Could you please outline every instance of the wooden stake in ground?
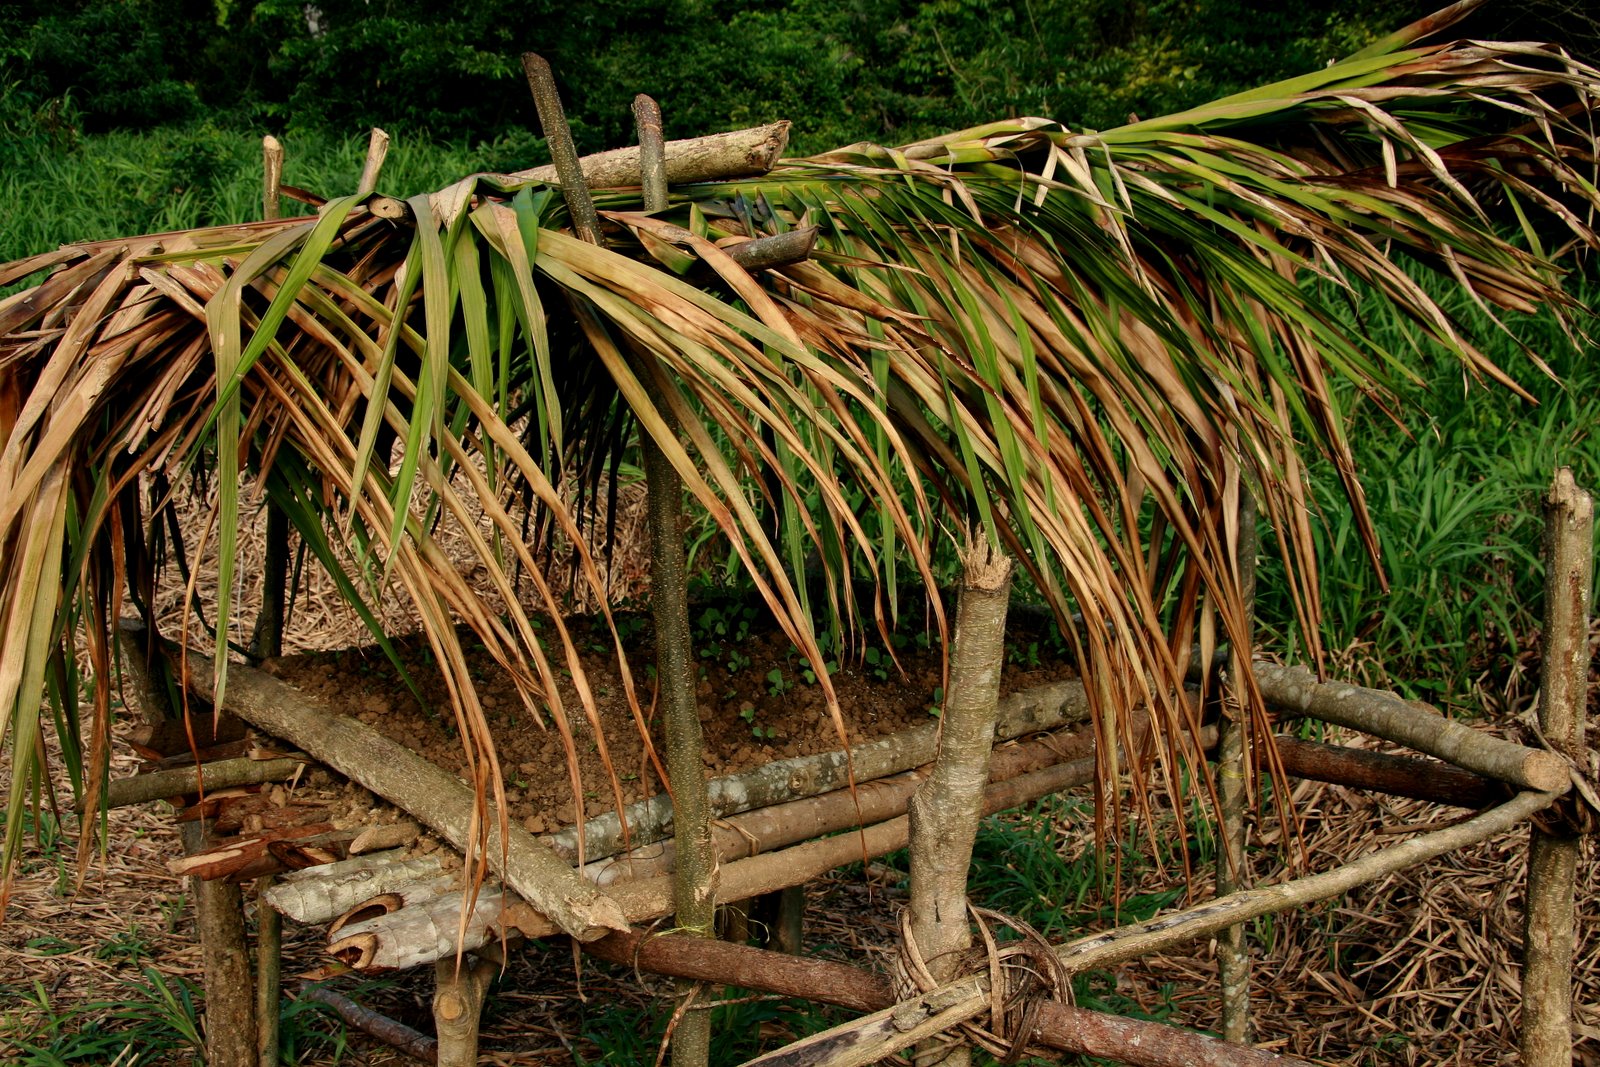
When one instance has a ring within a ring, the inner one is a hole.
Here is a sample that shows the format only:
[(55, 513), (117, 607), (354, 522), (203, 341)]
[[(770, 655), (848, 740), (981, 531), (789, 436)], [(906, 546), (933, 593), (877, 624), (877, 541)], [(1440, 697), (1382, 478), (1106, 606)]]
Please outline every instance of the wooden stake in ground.
[[(641, 432), (641, 449), (647, 488), (647, 509), (651, 554), (651, 597), (656, 643), (658, 691), (666, 738), (666, 763), (671, 780), (676, 846), (674, 877), (675, 924), (680, 930), (699, 937), (714, 938), (716, 856), (711, 833), (709, 797), (703, 773), (704, 744), (696, 698), (696, 674), (689, 629), (684, 541), (681, 530), (682, 480), (659, 444), (647, 433)], [(667, 197), (661, 114), (654, 100), (641, 94), (634, 103), (647, 212), (665, 209)], [(704, 1067), (710, 1055), (710, 1013), (691, 1010), (680, 1017), (671, 1036), (673, 1067)], [(678, 994), (691, 1001), (701, 985), (680, 980)]]
[[(1587, 766), (1584, 732), (1589, 660), (1587, 637), (1593, 561), (1593, 504), (1590, 495), (1577, 486), (1569, 468), (1559, 468), (1545, 502), (1545, 605), (1539, 711), (1539, 728), (1551, 747), (1583, 769)], [(1580, 839), (1569, 832), (1549, 832), (1536, 823), (1531, 833), (1525, 928), (1525, 956), (1522, 983), (1522, 1062), (1529, 1067), (1566, 1067), (1572, 1063), (1572, 960), (1576, 945), (1575, 884)]]
[(437, 1039), (437, 1067), (476, 1067), (481, 1014), (485, 996), (496, 969), (495, 963), (476, 957), (461, 958), (453, 956), (436, 961), (435, 966), (436, 991), (432, 1003)]
[[(988, 774), (1004, 654), (1005, 625), (1013, 563), (982, 534), (972, 537), (963, 554), (964, 573), (958, 601), (948, 694), (941, 722), (939, 750), (931, 776), (912, 797), (909, 806), (911, 890), (911, 929), (917, 948), (931, 975), (941, 984), (956, 975), (960, 953), (971, 945), (967, 895), (967, 877)], [(970, 1061), (969, 1050), (937, 1041), (918, 1049), (917, 1065), (940, 1063), (963, 1067)]]
[[(1217, 862), (1217, 892), (1220, 897), (1249, 886), (1251, 881), (1247, 867), (1247, 830), (1246, 813), (1250, 792), (1247, 779), (1250, 765), (1245, 746), (1249, 705), (1243, 677), (1250, 664), (1257, 550), (1256, 511), (1252, 491), (1246, 483), (1239, 488), (1237, 563), (1246, 632), (1242, 642), (1235, 640), (1230, 660), (1227, 690), (1223, 696), (1217, 756), (1217, 792), (1221, 829)], [(1223, 1038), (1238, 1045), (1250, 1041), (1250, 960), (1243, 923), (1224, 929), (1217, 943)]]
[[(239, 885), (190, 878), (202, 951), (207, 1062), (214, 1067), (260, 1067), (256, 1036), (255, 999), (244, 927), (243, 904)], [(117, 636), (123, 669), (122, 682), (124, 696), (152, 727), (173, 716), (174, 709), (161, 686), (160, 677), (166, 670), (166, 662), (158, 657), (154, 662), (147, 661), (149, 635), (143, 625), (125, 620), (118, 625)], [(186, 855), (198, 852), (206, 846), (204, 820), (180, 824), (180, 836)]]

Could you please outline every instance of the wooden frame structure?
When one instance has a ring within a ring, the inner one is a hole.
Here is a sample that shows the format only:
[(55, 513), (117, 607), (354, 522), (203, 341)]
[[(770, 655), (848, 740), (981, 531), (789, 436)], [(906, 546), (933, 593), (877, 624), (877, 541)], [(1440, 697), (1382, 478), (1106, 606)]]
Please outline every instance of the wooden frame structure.
[[(953, 1030), (992, 1049), (1039, 1045), (1139, 1064), (1265, 1064), (1303, 1061), (1159, 1025), (1118, 1019), (1060, 1004), (1046, 989), (1020, 996), (995, 948), (978, 970), (906, 985), (843, 966), (678, 935), (647, 935), (634, 925), (672, 912), (670, 805), (642, 803), (629, 813), (634, 852), (621, 856), (614, 815), (590, 823), (590, 868), (575, 872), (572, 843), (559, 833), (537, 840), (515, 828), (486, 847), (499, 882), (472, 892), (434, 856), (411, 856), (404, 847), (423, 824), (463, 848), (467, 787), (359, 723), (258, 671), (236, 669), (224, 712), (299, 751), (253, 751), (236, 728), (202, 768), (210, 793), (203, 805), (185, 804), (187, 856), (172, 865), (210, 888), (200, 894), (207, 960), (245, 959), (237, 882), (260, 879), (263, 922), (257, 952), (262, 1001), (258, 1025), (237, 1027), (258, 1036), (260, 1063), (275, 1063), (276, 915), (329, 927), (330, 952), (358, 970), (436, 965), (437, 1063), (475, 1063), (476, 1020), (493, 962), (511, 941), (566, 933), (592, 955), (667, 975), (804, 997), (870, 1014), (752, 1062), (773, 1065), (869, 1063)], [(1246, 920), (1337, 896), (1371, 880), (1532, 822), (1524, 985), (1523, 1062), (1543, 1067), (1571, 1062), (1571, 966), (1574, 943), (1573, 892), (1579, 837), (1596, 827), (1596, 792), (1584, 737), (1593, 505), (1563, 468), (1547, 497), (1547, 611), (1536, 748), (1498, 739), (1395, 696), (1260, 662), (1253, 666), (1266, 701), (1284, 714), (1346, 726), (1416, 750), (1420, 756), (1385, 755), (1280, 737), (1277, 754), (1288, 774), (1478, 810), (1470, 819), (1401, 842), (1332, 870), (1273, 885), (1236, 888), (1200, 905), (1053, 946), (1037, 946), (1016, 972), (1052, 970), (1061, 978), (1234, 928)], [(905, 846), (915, 830), (906, 809), (949, 754), (931, 727), (853, 749), (857, 796), (845, 788), (842, 752), (785, 761), (712, 783), (721, 901), (741, 900), (803, 884), (835, 866)], [(984, 814), (1092, 780), (1094, 739), (1073, 729), (1088, 713), (1081, 683), (1062, 683), (990, 699), (991, 732), (983, 741), (988, 780), (974, 810)], [(277, 827), (216, 842), (205, 831), (242, 791), (300, 773), (312, 760), (349, 776), (413, 816), (384, 828)], [(113, 805), (193, 791), (195, 769), (160, 768), (112, 786)], [(239, 975), (207, 969), (208, 1010), (251, 1012)], [(207, 697), (209, 666), (191, 651), (188, 676), (195, 696)], [(130, 677), (148, 715), (160, 709), (143, 670)], [(138, 631), (124, 630), (126, 664), (143, 663)], [(860, 834), (822, 835), (858, 823)], [(456, 965), (458, 949), (478, 960)]]

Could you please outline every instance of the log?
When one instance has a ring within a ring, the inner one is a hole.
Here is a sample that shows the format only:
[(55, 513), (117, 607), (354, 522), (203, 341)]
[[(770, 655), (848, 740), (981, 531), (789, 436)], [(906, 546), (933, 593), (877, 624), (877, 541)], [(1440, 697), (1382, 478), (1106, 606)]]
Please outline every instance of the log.
[(1289, 712), (1356, 729), (1417, 750), (1463, 768), (1537, 793), (1565, 789), (1570, 778), (1566, 762), (1556, 755), (1500, 739), (1407, 702), (1394, 694), (1339, 682), (1320, 683), (1303, 667), (1288, 668), (1257, 660), (1252, 669), (1267, 702)]
[(394, 970), (429, 964), (484, 945), (496, 937), (508, 901), (503, 891), (485, 885), (475, 897), (463, 928), (461, 917), (469, 899), (463, 890), (456, 890), (343, 928), (327, 951), (356, 970)]
[[(1367, 882), (1505, 832), (1556, 801), (1559, 794), (1524, 792), (1509, 802), (1458, 825), (1413, 838), (1324, 873), (1277, 885), (1240, 891), (1193, 908), (1072, 941), (1054, 950), (1064, 967), (1073, 972), (1109, 966), (1196, 938), (1215, 935), (1232, 924), (1337, 896)], [(868, 1064), (983, 1014), (990, 1007), (986, 975), (966, 978), (900, 1003), (888, 1010), (832, 1028), (801, 1043), (816, 1054), (804, 1060), (775, 1059), (788, 1049), (751, 1061), (746, 1067), (800, 1064), (839, 1067)]]
[[(286, 739), (328, 766), (402, 808), (434, 829), (459, 850), (466, 851), (470, 840), (485, 853), (490, 868), (518, 894), (578, 940), (588, 940), (628, 925), (619, 907), (519, 827), (511, 824), (504, 835), (492, 815), (486, 834), (474, 835), (475, 804), (472, 791), (444, 770), (328, 705), (258, 670), (234, 663), (229, 668), (228, 710), (275, 737)], [(200, 652), (190, 650), (188, 684), (207, 697), (212, 691), (211, 659)]]
[(1510, 798), (1507, 784), (1436, 760), (1306, 741), (1286, 735), (1277, 735), (1273, 741), (1287, 775), (1476, 810), (1494, 806)]
[[(719, 861), (727, 863), (816, 837), (905, 815), (911, 794), (927, 777), (930, 767), (926, 766), (859, 785), (854, 796), (846, 789), (756, 809), (720, 820), (712, 828)], [(1001, 782), (1060, 763), (1092, 756), (1094, 741), (1092, 734), (1063, 729), (1030, 741), (995, 748), (990, 765), (990, 782)], [(669, 838), (584, 867), (584, 876), (604, 887), (621, 880), (656, 875), (670, 870), (675, 849), (674, 839)]]
[[(582, 946), (585, 954), (652, 973), (723, 984), (867, 1012), (880, 1010), (895, 1004), (891, 986), (886, 977), (840, 963), (795, 957), (749, 947), (635, 930), (611, 934)], [(1306, 1063), (1295, 1058), (1231, 1046), (1215, 1038), (1158, 1023), (1128, 1019), (1064, 1005), (1043, 1004), (1034, 1042), (1065, 1052), (1106, 1058), (1138, 1067), (1284, 1067)]]
[[(725, 133), (665, 142), (666, 181), (673, 185), (726, 180), (764, 175), (774, 167), (786, 146), (791, 124), (787, 120)], [(578, 161), (585, 182), (592, 189), (640, 186), (641, 182), (640, 151), (636, 145), (581, 157)], [(514, 172), (510, 177), (518, 180), (551, 183), (559, 180), (555, 166), (551, 164)]]
[(410, 845), (420, 834), (420, 828), (414, 821), (407, 819), (390, 824), (367, 827), (351, 844), (349, 850), (352, 855), (393, 849)]
[[(808, 841), (804, 844), (731, 863), (722, 868), (722, 887), (729, 899), (745, 899), (801, 884), (863, 856), (880, 856), (905, 846), (910, 834), (906, 815), (851, 833)], [(413, 936), (413, 925), (422, 926), (421, 918), (393, 918), (403, 913), (386, 911), (381, 917), (344, 928), (338, 943), (329, 948), (355, 969), (389, 966), (407, 950), (379, 945), (385, 936)], [(985, 815), (1094, 780), (1094, 758), (1044, 768), (991, 786), (983, 800)], [(477, 909), (484, 910), (486, 899), (500, 899), (503, 908), (474, 919), (487, 928), (517, 931), (527, 937), (547, 937), (563, 932), (536, 909), (506, 893), (501, 899), (498, 886), (485, 886)], [(632, 921), (646, 921), (672, 913), (672, 874), (613, 884), (613, 896)], [(435, 925), (458, 926), (461, 894), (455, 893), (422, 903)], [(453, 953), (457, 942), (433, 941), (431, 947), (410, 950), (408, 967), (429, 963), (440, 957), (429, 953)], [(437, 909), (456, 908), (456, 918), (439, 917)], [(491, 939), (483, 933), (481, 942), (463, 945), (467, 951)], [(271, 899), (276, 899), (283, 886), (274, 886)]]
[(325, 1005), (334, 1011), (344, 1022), (398, 1050), (413, 1059), (430, 1064), (437, 1061), (437, 1041), (405, 1025), (371, 1010), (338, 993), (319, 985), (307, 985), (301, 991), (300, 998)]
[[(908, 819), (904, 815), (848, 834), (810, 840), (796, 846), (728, 864), (720, 869), (719, 899), (742, 900), (807, 882), (830, 870), (865, 857), (869, 859), (906, 846), (909, 838)], [(1090, 758), (1059, 765), (993, 785), (985, 793), (984, 814), (989, 814), (1094, 780), (1094, 760)], [(668, 875), (614, 883), (608, 890), (632, 921), (643, 921), (671, 913), (671, 879)], [(530, 938), (547, 937), (559, 931), (535, 910), (513, 903), (505, 921)]]
[[(742, 774), (711, 779), (707, 784), (713, 816), (722, 817), (845, 788), (849, 781), (845, 751), (838, 750), (807, 756), (778, 760)], [(1085, 688), (1078, 680), (1031, 687), (1000, 698), (995, 737), (1000, 741), (1087, 720), (1089, 712)], [(896, 734), (852, 747), (849, 751), (857, 785), (932, 762), (937, 750), (938, 721), (929, 722)], [(625, 812), (632, 845), (639, 846), (661, 840), (672, 833), (671, 801), (664, 794), (629, 805)], [(586, 854), (595, 861), (623, 851), (621, 822), (615, 812), (608, 812), (585, 823)], [(559, 855), (572, 859), (576, 857), (577, 830), (571, 827), (539, 839)]]
[[(1593, 504), (1590, 495), (1577, 487), (1569, 468), (1560, 468), (1545, 501), (1545, 603), (1538, 722), (1545, 740), (1575, 768), (1588, 771), (1588, 760), (1584, 738), (1589, 666), (1588, 628), (1593, 560)], [(1570, 826), (1543, 827), (1536, 823), (1531, 832), (1524, 933), (1523, 1010), (1521, 1037), (1522, 1062), (1530, 1067), (1565, 1067), (1572, 1062), (1572, 965), (1577, 946), (1576, 875), (1581, 840)]]
[(445, 873), (438, 854), (409, 857), (398, 851), (364, 855), (336, 863), (287, 874), (265, 894), (266, 904), (303, 925), (328, 922), (364, 901), (385, 893), (400, 891), (407, 885), (434, 880)]
[(113, 808), (198, 793), (202, 787), (208, 790), (289, 780), (304, 769), (305, 761), (301, 759), (256, 760), (247, 758), (236, 758), (207, 764), (150, 772), (112, 780), (107, 787), (107, 806)]

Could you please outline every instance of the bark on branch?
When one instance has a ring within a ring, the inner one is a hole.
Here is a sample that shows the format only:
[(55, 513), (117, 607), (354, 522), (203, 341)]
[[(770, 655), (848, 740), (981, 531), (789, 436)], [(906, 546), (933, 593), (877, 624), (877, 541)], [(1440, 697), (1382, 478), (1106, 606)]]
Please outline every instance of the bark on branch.
[[(433, 828), (459, 850), (468, 849), (474, 822), (474, 798), (471, 789), (437, 766), (328, 705), (260, 671), (233, 663), (229, 669), (228, 710), (268, 733), (292, 743), (326, 765), (395, 804)], [(617, 904), (581, 878), (570, 866), (513, 823), (503, 838), (497, 821), (491, 817), (487, 832), (473, 843), (484, 850), (491, 869), (509, 886), (572, 936), (585, 941), (628, 925)], [(191, 649), (189, 685), (205, 697), (211, 694), (211, 659)]]
[[(582, 946), (586, 954), (653, 973), (736, 986), (869, 1012), (889, 1007), (895, 1002), (887, 978), (839, 963), (797, 957), (723, 942), (705, 942), (668, 934), (650, 935), (638, 930), (613, 934)], [(1035, 1042), (1064, 1052), (1101, 1057), (1140, 1067), (1285, 1067), (1305, 1062), (1294, 1058), (1230, 1046), (1214, 1038), (1157, 1023), (1122, 1018), (1078, 1008), (1043, 1004)]]
[(1365, 732), (1434, 756), (1459, 767), (1536, 792), (1566, 789), (1569, 774), (1566, 762), (1555, 755), (1489, 736), (1481, 731), (1412, 705), (1394, 694), (1345, 683), (1318, 683), (1306, 668), (1291, 668), (1256, 661), (1252, 668), (1266, 702), (1284, 710)]
[[(915, 728), (850, 748), (850, 763), (842, 750), (776, 761), (742, 774), (713, 779), (707, 783), (713, 817), (723, 817), (845, 788), (848, 783), (847, 766), (853, 765), (857, 784), (903, 772), (931, 762), (937, 753), (938, 721), (932, 720)], [(1077, 680), (1032, 687), (1000, 698), (995, 737), (1004, 740), (1087, 720), (1089, 705), (1083, 684)], [(625, 814), (634, 846), (660, 841), (672, 833), (672, 804), (664, 794), (628, 806)], [(620, 820), (614, 811), (591, 820), (584, 826), (588, 858), (599, 860), (617, 854), (623, 848)], [(541, 840), (558, 854), (571, 859), (576, 857), (576, 829), (569, 828)]]

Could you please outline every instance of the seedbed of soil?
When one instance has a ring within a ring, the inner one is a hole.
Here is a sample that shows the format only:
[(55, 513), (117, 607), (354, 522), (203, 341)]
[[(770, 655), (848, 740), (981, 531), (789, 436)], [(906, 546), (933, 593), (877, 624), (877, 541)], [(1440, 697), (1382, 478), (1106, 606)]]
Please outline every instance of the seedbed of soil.
[[(775, 760), (844, 748), (819, 680), (792, 644), (753, 607), (702, 605), (693, 613), (700, 631), (698, 698), (708, 777), (739, 773)], [(265, 663), (265, 669), (304, 692), (324, 700), (444, 768), (465, 777), (463, 749), (442, 676), (425, 639), (410, 636), (395, 642), (399, 657), (422, 698), (420, 702), (380, 649), (368, 646), (287, 656)], [(600, 618), (573, 617), (566, 620), (594, 698), (600, 736), (584, 714), (569, 672), (561, 667), (559, 688), (577, 746), (586, 819), (615, 808), (614, 794), (604, 760), (608, 756), (627, 804), (661, 791), (630, 707), (611, 633)], [(495, 742), (511, 817), (535, 834), (572, 824), (578, 817), (561, 737), (542, 709), (531, 709), (492, 657), (463, 634), (472, 676)], [(837, 694), (850, 746), (928, 723), (941, 695), (944, 665), (936, 641), (920, 635), (896, 639), (893, 653), (876, 641), (834, 658), (829, 676)], [(1023, 623), (1007, 636), (1021, 652), (1004, 669), (1002, 693), (1074, 677), (1071, 664), (1039, 657), (1043, 635)], [(640, 706), (648, 721), (652, 712), (654, 643), (642, 618), (621, 615), (618, 626)], [(659, 722), (650, 721), (651, 738), (659, 753), (664, 744)], [(546, 620), (540, 631), (553, 646), (553, 628)], [(566, 662), (551, 648), (552, 663)]]

